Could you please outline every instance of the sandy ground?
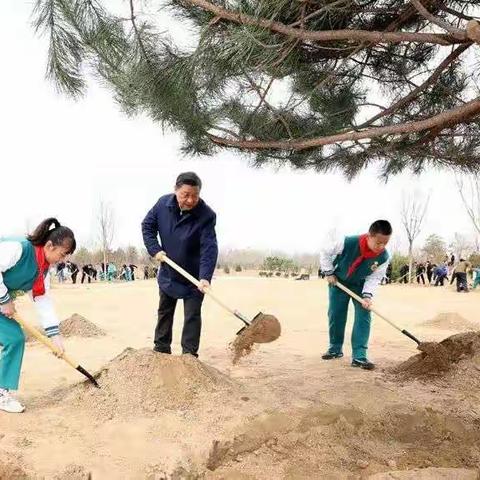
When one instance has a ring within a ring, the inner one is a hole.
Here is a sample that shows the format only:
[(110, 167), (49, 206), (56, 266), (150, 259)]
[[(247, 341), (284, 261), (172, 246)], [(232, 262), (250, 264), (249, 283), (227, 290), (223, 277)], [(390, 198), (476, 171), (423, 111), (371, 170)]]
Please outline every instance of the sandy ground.
[[(282, 335), (275, 343), (260, 345), (255, 352), (234, 367), (228, 347), (241, 323), (206, 298), (203, 311), (204, 322), (199, 363), (190, 356), (168, 357), (150, 354), (158, 297), (155, 279), (128, 283), (54, 286), (52, 293), (61, 319), (78, 313), (108, 333), (94, 338), (69, 337), (65, 341), (69, 354), (89, 371), (99, 372), (100, 392), (83, 383), (84, 377), (36, 343), (27, 345), (19, 396), (29, 407), (22, 415), (0, 413), (0, 478), (92, 479), (228, 479), (232, 480), (265, 479), (305, 480), (310, 479), (361, 479), (392, 470), (426, 469), (410, 478), (477, 478), (480, 461), (480, 382), (460, 372), (448, 377), (421, 379), (396, 378), (385, 371), (417, 353), (416, 344), (377, 317), (373, 322), (369, 357), (379, 365), (373, 373), (350, 367), (350, 345), (343, 360), (322, 361), (320, 357), (327, 347), (327, 288), (322, 280), (298, 281), (280, 278), (265, 279), (245, 274), (232, 277), (219, 275), (214, 284), (216, 295), (251, 318), (259, 311), (275, 315), (282, 323)], [(424, 340), (435, 341), (480, 325), (478, 310), (480, 291), (459, 295), (450, 287), (431, 288), (390, 285), (381, 287), (375, 304), (384, 314)], [(17, 307), (24, 319), (35, 319), (33, 308), (26, 298), (19, 298)], [(183, 312), (177, 309), (173, 350), (178, 355)], [(440, 476), (438, 468), (469, 468), (468, 476)], [(436, 317), (452, 311), (462, 317), (457, 323), (450, 316)]]

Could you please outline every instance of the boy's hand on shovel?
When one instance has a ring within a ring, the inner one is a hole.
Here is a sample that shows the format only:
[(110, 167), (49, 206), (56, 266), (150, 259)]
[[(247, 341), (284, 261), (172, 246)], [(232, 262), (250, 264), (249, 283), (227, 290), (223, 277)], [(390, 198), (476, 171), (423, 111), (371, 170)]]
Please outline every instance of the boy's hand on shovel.
[(370, 310), (372, 306), (373, 303), (371, 298), (363, 298), (362, 303), (361, 303), (364, 309)]
[(330, 275), (325, 277), (327, 281), (330, 285), (336, 285), (337, 281), (337, 277), (334, 275)]
[(56, 335), (50, 338), (53, 343), (54, 343), (58, 350), (58, 352), (54, 352), (54, 355), (60, 358), (62, 357), (65, 351), (65, 349), (62, 336), (60, 335)]

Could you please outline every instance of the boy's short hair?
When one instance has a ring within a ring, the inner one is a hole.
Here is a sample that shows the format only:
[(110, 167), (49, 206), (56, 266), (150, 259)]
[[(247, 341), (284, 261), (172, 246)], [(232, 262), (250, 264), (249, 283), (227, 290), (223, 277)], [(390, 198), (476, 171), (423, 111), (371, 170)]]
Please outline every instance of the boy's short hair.
[(392, 234), (392, 227), (389, 221), (385, 220), (378, 220), (374, 222), (373, 222), (369, 228), (369, 234), (374, 235), (379, 234), (386, 235), (388, 236)]
[(194, 172), (184, 172), (180, 174), (179, 174), (176, 180), (175, 186), (176, 188), (180, 188), (184, 185), (188, 185), (192, 186), (197, 187), (201, 190), (202, 184), (201, 180), (198, 175)]

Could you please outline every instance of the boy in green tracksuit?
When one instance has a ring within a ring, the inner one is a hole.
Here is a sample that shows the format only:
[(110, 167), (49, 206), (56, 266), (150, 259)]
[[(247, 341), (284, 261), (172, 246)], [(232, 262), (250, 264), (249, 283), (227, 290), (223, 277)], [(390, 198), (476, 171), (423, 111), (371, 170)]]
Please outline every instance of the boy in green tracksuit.
[(325, 360), (343, 357), (343, 350), (344, 336), (349, 302), (351, 297), (335, 286), (337, 280), (363, 298), (362, 304), (354, 301), (355, 314), (352, 335), (352, 366), (370, 370), (376, 366), (367, 359), (368, 342), (370, 331), (371, 314), (370, 309), (374, 293), (386, 273), (389, 262), (389, 256), (385, 248), (392, 234), (392, 228), (389, 222), (385, 220), (377, 220), (371, 225), (367, 234), (345, 237), (333, 242), (322, 251), (321, 258), (321, 267), (329, 284), (329, 308), (328, 312), (330, 345), (328, 350), (321, 358)]

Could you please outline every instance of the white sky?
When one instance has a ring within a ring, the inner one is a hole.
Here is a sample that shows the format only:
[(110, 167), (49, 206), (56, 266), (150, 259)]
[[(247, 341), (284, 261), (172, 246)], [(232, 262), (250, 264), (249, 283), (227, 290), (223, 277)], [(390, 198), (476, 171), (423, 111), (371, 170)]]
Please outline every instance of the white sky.
[(96, 208), (101, 197), (110, 202), (116, 213), (116, 246), (141, 245), (140, 221), (159, 196), (171, 192), (176, 177), (181, 171), (195, 170), (205, 183), (202, 196), (218, 215), (217, 232), (220, 248), (243, 247), (283, 250), (291, 252), (316, 252), (327, 231), (337, 227), (349, 233), (361, 233), (376, 218), (387, 218), (392, 222), (397, 235), (392, 244), (403, 246), (405, 242), (399, 216), (402, 191), (414, 187), (431, 195), (430, 208), (419, 243), (430, 233), (438, 233), (450, 241), (455, 231), (471, 235), (472, 230), (459, 198), (452, 173), (431, 171), (418, 178), (405, 173), (383, 184), (371, 168), (349, 184), (340, 175), (267, 169), (258, 170), (250, 168), (246, 157), (228, 152), (206, 159), (182, 159), (176, 134), (164, 133), (147, 118), (129, 119), (120, 112), (108, 92), (92, 82), (87, 97), (76, 102), (57, 94), (44, 77), (47, 52), (45, 42), (35, 37), (29, 22), (33, 1), (19, 0), (2, 0), (2, 18), (0, 36), (2, 48), (0, 84), (0, 197), (2, 208), (0, 235), (23, 232), (28, 224), (32, 228), (45, 217), (54, 216), (74, 230), (81, 244), (92, 246), (96, 240)]

